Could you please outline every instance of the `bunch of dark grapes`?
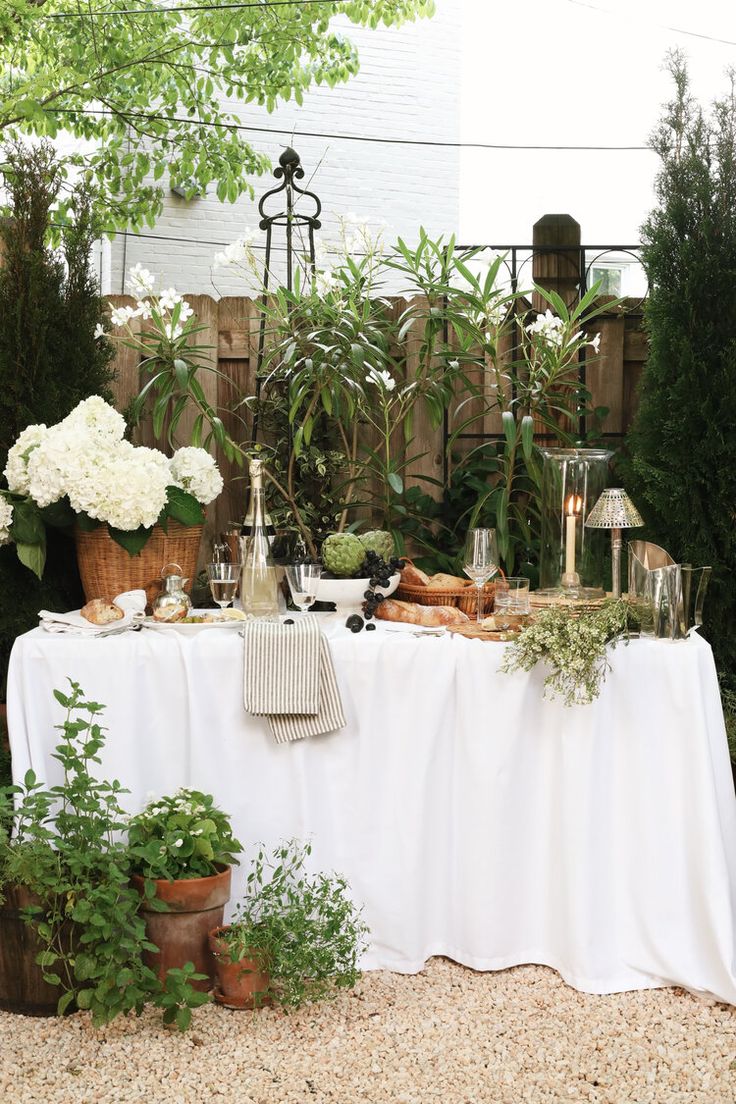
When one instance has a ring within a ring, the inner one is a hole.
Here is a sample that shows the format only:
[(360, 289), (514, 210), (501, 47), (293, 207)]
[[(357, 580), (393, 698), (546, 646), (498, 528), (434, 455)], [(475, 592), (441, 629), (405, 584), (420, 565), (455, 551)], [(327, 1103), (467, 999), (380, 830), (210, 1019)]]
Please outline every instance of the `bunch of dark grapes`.
[(373, 551), (367, 551), (361, 570), (361, 575), (369, 578), (369, 586), (364, 595), (364, 602), (363, 607), (366, 620), (371, 620), (374, 616), (378, 606), (384, 600), (384, 596), (376, 591), (376, 587), (387, 586), (392, 576), (403, 568), (405, 562), (402, 558), (392, 557), (388, 562)]

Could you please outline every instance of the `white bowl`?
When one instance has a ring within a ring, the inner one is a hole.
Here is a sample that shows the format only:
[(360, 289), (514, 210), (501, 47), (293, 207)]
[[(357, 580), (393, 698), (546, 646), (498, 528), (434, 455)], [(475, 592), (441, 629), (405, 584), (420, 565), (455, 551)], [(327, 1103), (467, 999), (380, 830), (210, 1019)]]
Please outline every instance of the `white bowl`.
[[(337, 613), (347, 615), (351, 613), (361, 613), (365, 593), (370, 587), (370, 578), (354, 579), (341, 579), (321, 577), (317, 586), (316, 597), (317, 601), (335, 603)], [(400, 579), (400, 575), (397, 571), (390, 579), (387, 585), (376, 587), (376, 591), (387, 597), (397, 589)]]

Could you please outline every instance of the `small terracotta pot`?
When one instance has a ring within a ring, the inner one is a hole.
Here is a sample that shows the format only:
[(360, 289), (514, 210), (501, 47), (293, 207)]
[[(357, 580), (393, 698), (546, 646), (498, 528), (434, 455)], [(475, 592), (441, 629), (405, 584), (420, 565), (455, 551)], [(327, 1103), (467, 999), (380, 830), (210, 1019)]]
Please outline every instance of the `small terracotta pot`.
[(179, 968), (192, 961), (197, 972), (207, 974), (207, 980), (191, 983), (196, 988), (203, 991), (210, 989), (214, 978), (214, 961), (208, 942), (208, 933), (223, 921), (225, 905), (230, 898), (231, 886), (231, 867), (221, 865), (217, 874), (203, 878), (155, 881), (155, 896), (169, 907), (167, 912), (152, 911), (148, 906), (144, 895), (144, 877), (132, 875), (132, 883), (141, 896), (141, 913), (146, 921), (146, 938), (159, 948), (159, 954), (143, 951), (143, 962), (156, 972), (162, 983), (169, 968)]
[[(209, 933), (209, 946), (214, 958), (217, 977), (217, 985), (214, 991), (214, 998), (217, 1002), (234, 1009), (253, 1009), (271, 1002), (267, 994), (270, 984), (269, 974), (264, 970), (258, 957), (244, 957), (235, 962), (231, 961), (227, 943), (221, 937), (221, 933), (230, 929), (226, 926), (216, 928)], [(262, 995), (256, 999), (257, 993)]]

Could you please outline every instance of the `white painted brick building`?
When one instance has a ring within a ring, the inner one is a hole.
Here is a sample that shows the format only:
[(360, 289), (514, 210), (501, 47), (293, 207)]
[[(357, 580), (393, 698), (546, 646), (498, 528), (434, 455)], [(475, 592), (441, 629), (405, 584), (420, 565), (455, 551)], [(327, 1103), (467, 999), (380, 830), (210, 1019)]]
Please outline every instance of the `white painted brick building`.
[[(301, 107), (291, 102), (270, 113), (251, 105), (233, 105), (243, 124), (285, 130), (287, 135), (252, 134), (253, 146), (267, 153), (275, 165), (284, 146), (292, 143), (300, 155), (307, 176), (323, 203), (323, 235), (334, 239), (337, 216), (352, 212), (369, 221), (384, 221), (389, 242), (399, 235), (412, 242), (423, 224), (432, 235), (457, 232), (459, 220), (459, 151), (454, 149), (369, 143), (299, 136), (301, 131), (458, 142), (460, 135), (461, 38), (462, 6), (459, 0), (438, 0), (436, 17), (395, 28), (363, 29), (346, 24), (346, 32), (359, 46), (361, 72), (347, 84), (310, 90)], [(217, 295), (247, 293), (241, 282), (220, 272), (213, 288), (211, 266), (214, 253), (241, 233), (244, 227), (257, 227), (257, 198), (276, 183), (271, 174), (254, 180), (256, 201), (243, 197), (235, 204), (219, 203), (212, 188), (206, 196), (188, 202), (169, 193), (156, 227), (139, 235), (121, 234), (113, 241), (103, 267), (103, 292), (118, 293), (123, 290), (124, 271), (139, 261), (159, 276), (164, 286), (172, 283), (185, 292)]]

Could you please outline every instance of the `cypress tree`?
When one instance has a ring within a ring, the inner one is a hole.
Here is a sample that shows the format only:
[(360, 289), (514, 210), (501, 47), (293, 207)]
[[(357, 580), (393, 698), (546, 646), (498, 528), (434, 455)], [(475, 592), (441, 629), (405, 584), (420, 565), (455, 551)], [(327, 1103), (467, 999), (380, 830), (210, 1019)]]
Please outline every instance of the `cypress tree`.
[(677, 51), (667, 57), (675, 92), (651, 141), (662, 162), (656, 182), (657, 205), (642, 227), (643, 259), (650, 285), (646, 316), (650, 350), (640, 384), (640, 406), (627, 440), (629, 456), (623, 467), (626, 482), (647, 523), (645, 536), (666, 548), (677, 561), (714, 568), (705, 611), (704, 629), (713, 646), (721, 672), (736, 676), (736, 527), (734, 523), (736, 504), (736, 90), (732, 73), (727, 95), (706, 114), (692, 97), (684, 57)]

